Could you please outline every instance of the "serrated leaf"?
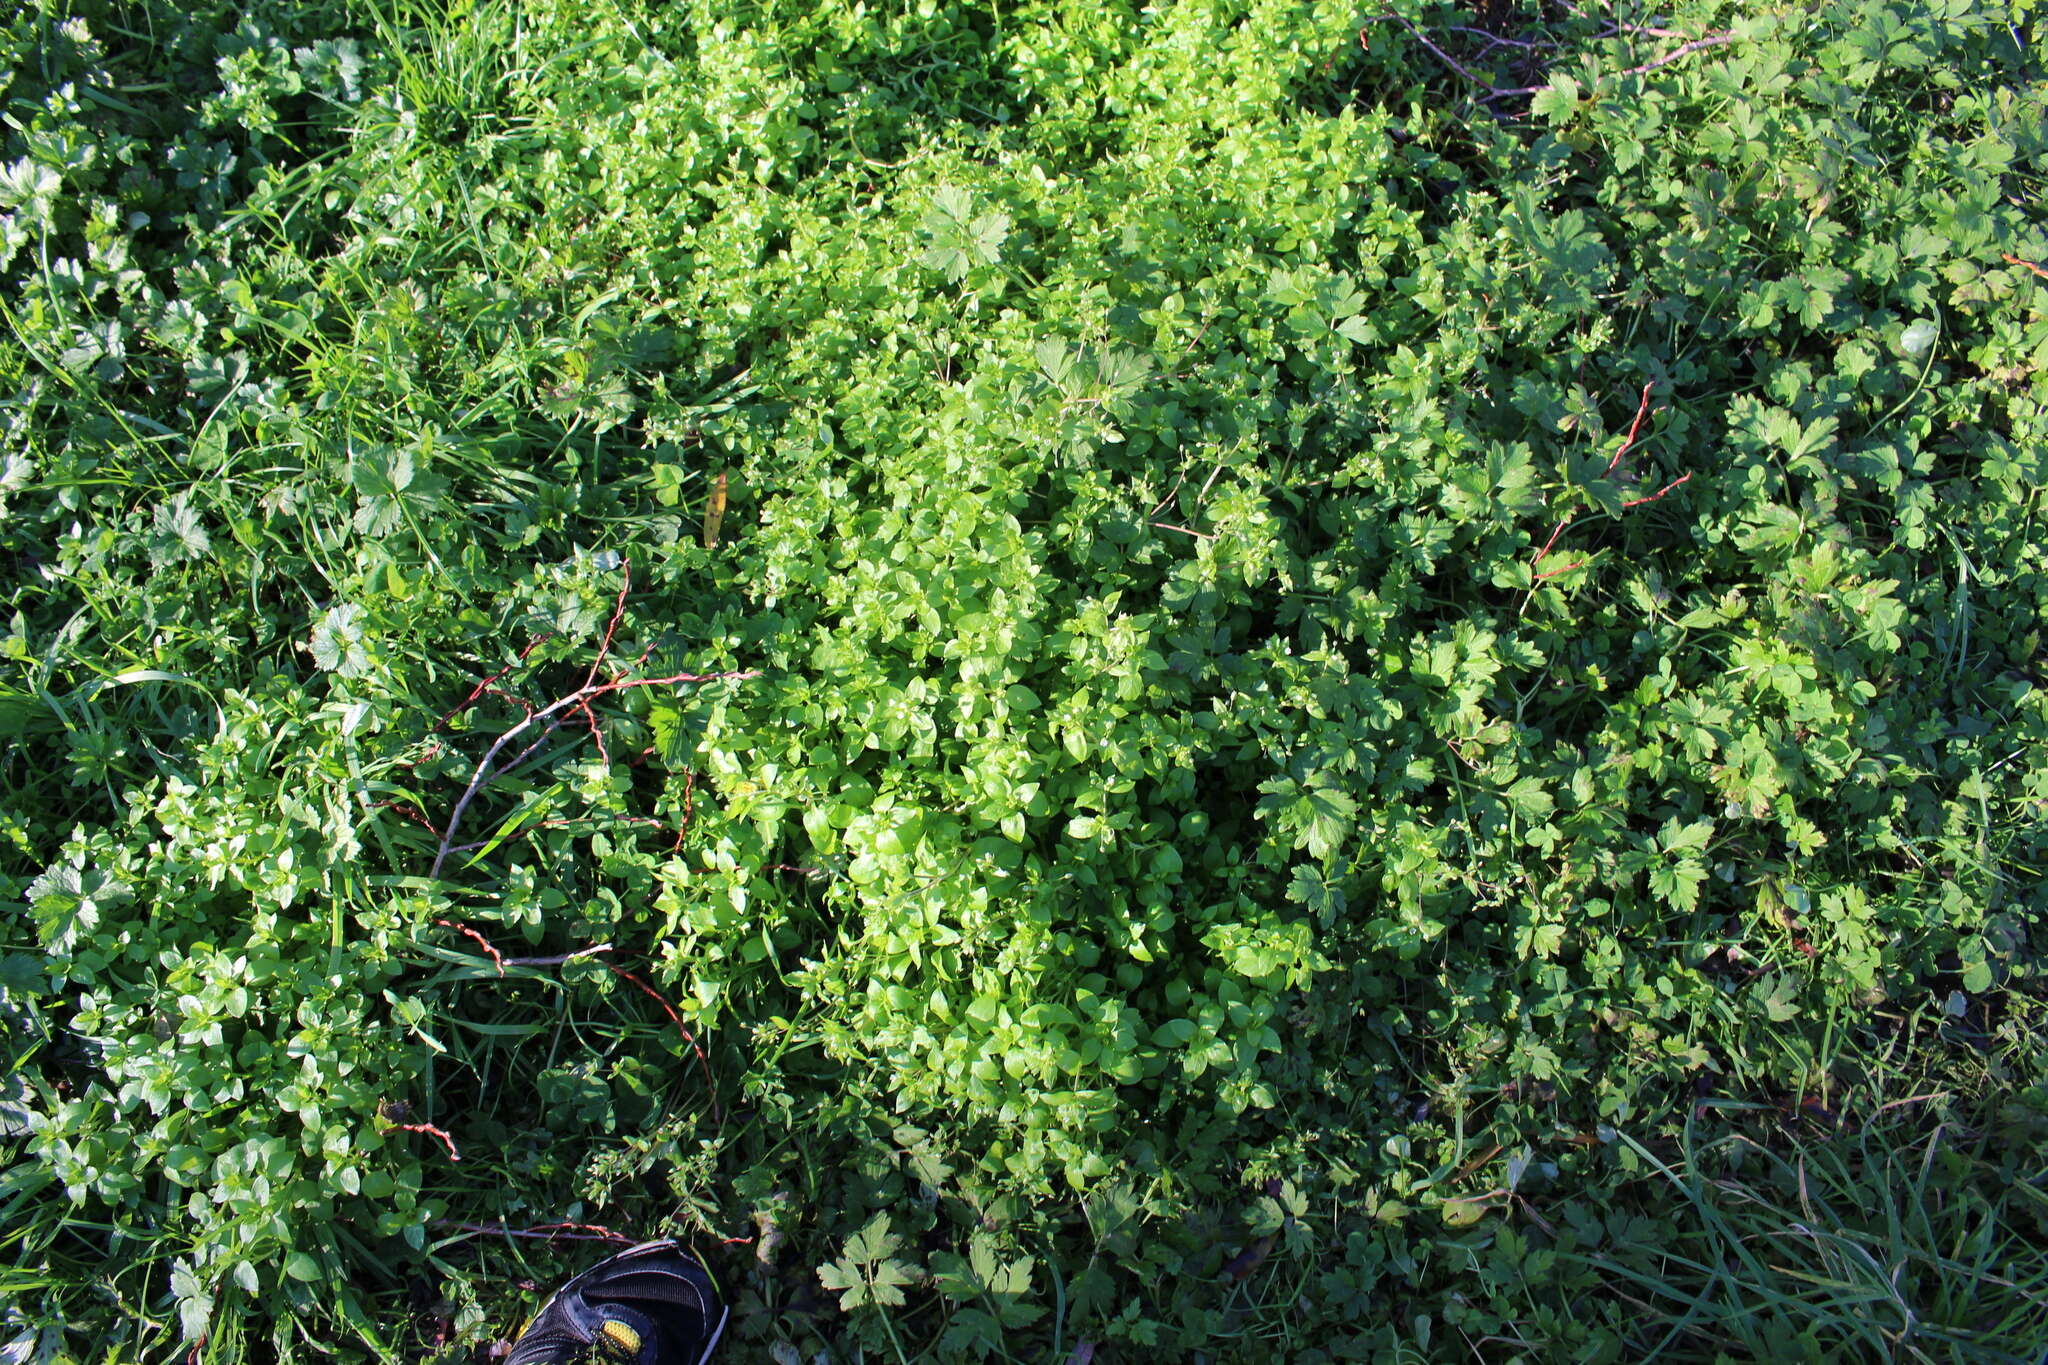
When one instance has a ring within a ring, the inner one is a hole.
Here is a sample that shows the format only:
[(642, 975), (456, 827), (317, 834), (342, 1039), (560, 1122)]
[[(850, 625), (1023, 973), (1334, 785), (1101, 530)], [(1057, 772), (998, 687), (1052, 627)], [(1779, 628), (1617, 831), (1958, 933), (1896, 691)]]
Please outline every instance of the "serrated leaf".
[(1521, 819), (1541, 823), (1555, 811), (1556, 803), (1541, 780), (1531, 774), (1519, 779), (1503, 793)]
[(859, 1268), (842, 1261), (819, 1266), (818, 1273), (823, 1288), (839, 1293), (841, 1309), (850, 1311), (869, 1302), (868, 1280)]
[(1690, 911), (1697, 906), (1700, 888), (1709, 873), (1704, 865), (1690, 858), (1653, 865), (1650, 875), (1651, 888), (1655, 894), (1679, 910)]
[(1712, 836), (1715, 827), (1711, 821), (1702, 819), (1684, 823), (1674, 818), (1666, 821), (1659, 834), (1659, 845), (1667, 853), (1687, 851), (1703, 852)]
[(25, 893), (45, 946), (59, 953), (68, 953), (99, 926), (104, 910), (133, 898), (133, 892), (125, 883), (98, 868), (85, 865), (82, 854), (78, 854), (52, 867), (30, 883)]
[(869, 1292), (873, 1302), (887, 1306), (899, 1306), (907, 1301), (903, 1288), (916, 1283), (917, 1275), (912, 1267), (901, 1261), (890, 1259), (877, 1263), (870, 1273)]
[(932, 1253), (930, 1266), (935, 1287), (948, 1297), (961, 1300), (971, 1300), (984, 1292), (984, 1282), (974, 1270), (970, 1261), (953, 1252), (940, 1251)]
[(886, 1212), (878, 1212), (844, 1246), (843, 1255), (846, 1260), (858, 1263), (866, 1263), (878, 1261), (892, 1254), (900, 1244), (900, 1239), (892, 1232), (889, 1218)]
[(1558, 76), (1531, 97), (1529, 112), (1554, 126), (1569, 121), (1576, 112), (1581, 97), (1579, 84), (1570, 76)]
[(206, 557), (211, 552), (211, 540), (190, 500), (189, 492), (181, 492), (166, 503), (159, 504), (153, 514), (149, 552), (152, 566), (159, 568)]
[(978, 1357), (986, 1358), (1002, 1345), (1002, 1328), (993, 1316), (979, 1308), (960, 1308), (953, 1313), (940, 1340), (940, 1350), (950, 1358), (955, 1358), (970, 1350)]
[(931, 210), (925, 216), (922, 227), (933, 243), (919, 258), (928, 267), (942, 272), (950, 283), (960, 283), (975, 267), (998, 265), (1011, 222), (1009, 215), (994, 210), (972, 217), (972, 199), (965, 191), (949, 186), (934, 191)]

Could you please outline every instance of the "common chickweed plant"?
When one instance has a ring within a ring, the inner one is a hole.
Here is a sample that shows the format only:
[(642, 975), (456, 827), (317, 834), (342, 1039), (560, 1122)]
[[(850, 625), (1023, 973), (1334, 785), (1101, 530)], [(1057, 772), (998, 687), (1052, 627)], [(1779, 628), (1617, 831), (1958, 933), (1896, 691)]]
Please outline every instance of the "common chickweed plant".
[(801, 1361), (2035, 1359), (2048, 1342), (2048, 1076), (2039, 981), (2048, 854), (2048, 467), (2048, 106), (2033, 5), (1971, 0), (1626, 4), (954, 4), (36, 1), (0, 21), (0, 556), (0, 925), (0, 1330), (8, 1360), (460, 1358), (514, 1332), (542, 1285), (621, 1240), (691, 1237), (735, 1299), (735, 1358)]

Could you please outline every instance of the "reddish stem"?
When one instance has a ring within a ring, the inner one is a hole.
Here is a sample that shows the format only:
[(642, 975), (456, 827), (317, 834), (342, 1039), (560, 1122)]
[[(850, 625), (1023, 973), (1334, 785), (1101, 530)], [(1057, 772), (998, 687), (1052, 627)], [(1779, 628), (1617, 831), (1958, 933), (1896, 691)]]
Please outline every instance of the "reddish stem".
[[(1638, 442), (1644, 421), (1649, 413), (1653, 385), (1646, 383), (1641, 390), (1638, 408), (1624, 440), (1614, 453), (1603, 473), (1603, 478), (1612, 475), (1624, 457)], [(1549, 571), (1535, 572), (1536, 567), (1554, 546), (1562, 533), (1575, 517), (1574, 511), (1561, 519), (1531, 561), (1533, 581), (1542, 582), (1586, 565), (1591, 560), (1583, 559)], [(1679, 486), (1689, 481), (1692, 475), (1688, 472), (1652, 494), (1626, 501), (1621, 506), (1623, 510), (1655, 502)]]
[(1538, 562), (1550, 551), (1561, 533), (1569, 523), (1572, 518), (1568, 515), (1555, 526), (1550, 536), (1539, 550), (1531, 563)]
[(696, 774), (693, 769), (686, 769), (685, 775), (684, 806), (682, 818), (678, 826), (675, 841), (671, 849), (672, 853), (680, 850), (693, 818), (694, 802), (694, 789)]
[(1604, 473), (1611, 474), (1624, 456), (1636, 443), (1643, 422), (1648, 414), (1653, 385), (1646, 383), (1642, 389), (1637, 410), (1626, 438), (1614, 454)]
[(583, 689), (587, 692), (595, 682), (598, 671), (608, 654), (624, 612), (625, 604), (630, 588), (630, 561), (621, 558), (621, 581), (614, 607), (601, 641), (599, 650), (587, 674)]
[(1692, 475), (1688, 472), (1653, 494), (1628, 501), (1622, 504), (1624, 509), (1631, 508), (1659, 500), (1675, 488), (1689, 481)]
[(476, 942), (495, 963), (500, 976), (505, 975), (506, 962), (499, 950), (484, 936), (474, 928), (444, 919), (438, 919), (434, 922), (440, 926), (454, 929)]
[(478, 684), (468, 697), (440, 719), (434, 728), (438, 730), (444, 727), (453, 717), (473, 704), (490, 690), (494, 684), (526, 660), (538, 646), (553, 637), (551, 632), (536, 637), (521, 651), (513, 662)]
[(444, 1130), (432, 1124), (396, 1123), (391, 1126), (396, 1129), (422, 1133), (438, 1138), (446, 1147), (451, 1163), (459, 1163), (461, 1159), (452, 1137)]
[(678, 1013), (662, 994), (637, 975), (615, 964), (607, 964), (613, 973), (633, 985), (656, 1002), (676, 1028), (679, 1034), (694, 1053), (704, 1074), (715, 1114), (717, 1110), (715, 1086), (707, 1055)]
[(598, 750), (600, 761), (609, 769), (610, 763), (609, 753), (598, 720), (587, 701), (578, 703), (575, 709), (581, 713), (585, 720)]
[(370, 809), (393, 809), (406, 818), (416, 823), (438, 838), (440, 833), (424, 815), (404, 803), (386, 800), (371, 803)]

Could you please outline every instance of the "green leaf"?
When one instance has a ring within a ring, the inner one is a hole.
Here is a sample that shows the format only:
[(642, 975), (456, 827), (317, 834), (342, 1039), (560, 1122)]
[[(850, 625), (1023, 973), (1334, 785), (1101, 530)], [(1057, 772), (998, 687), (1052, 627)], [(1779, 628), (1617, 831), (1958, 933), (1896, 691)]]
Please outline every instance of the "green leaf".
[(1688, 859), (1661, 863), (1652, 867), (1650, 877), (1652, 891), (1680, 911), (1689, 911), (1695, 908), (1698, 902), (1700, 886), (1705, 882), (1708, 874), (1706, 867), (1697, 861)]
[(1504, 793), (1518, 816), (1525, 820), (1539, 823), (1549, 818), (1557, 804), (1540, 779), (1531, 774), (1517, 780)]
[(1151, 1041), (1155, 1046), (1171, 1048), (1183, 1046), (1196, 1035), (1198, 1028), (1194, 1021), (1184, 1018), (1176, 1018), (1160, 1025), (1151, 1033)]

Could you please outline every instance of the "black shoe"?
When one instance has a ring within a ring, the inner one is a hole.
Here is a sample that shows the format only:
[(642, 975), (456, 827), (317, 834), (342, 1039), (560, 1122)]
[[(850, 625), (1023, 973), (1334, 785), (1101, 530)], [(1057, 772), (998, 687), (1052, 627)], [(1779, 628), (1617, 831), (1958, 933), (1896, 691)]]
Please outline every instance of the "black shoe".
[(700, 1365), (710, 1357), (726, 1322), (727, 1311), (708, 1272), (670, 1239), (643, 1243), (598, 1263), (567, 1283), (547, 1302), (512, 1349), (504, 1365), (570, 1365), (571, 1361), (597, 1365)]

